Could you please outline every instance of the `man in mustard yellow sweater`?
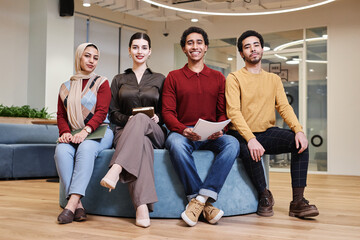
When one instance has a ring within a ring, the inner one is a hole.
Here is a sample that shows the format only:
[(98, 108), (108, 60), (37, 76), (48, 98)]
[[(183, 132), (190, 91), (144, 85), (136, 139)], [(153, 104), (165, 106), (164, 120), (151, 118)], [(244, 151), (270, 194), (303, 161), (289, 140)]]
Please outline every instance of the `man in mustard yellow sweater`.
[[(246, 170), (257, 190), (259, 194), (259, 202), (257, 212), (259, 216), (273, 216), (273, 210), (274, 200), (271, 193), (266, 187), (266, 183), (263, 169), (261, 159), (264, 153), (269, 154), (291, 153), (291, 174), (293, 194), (293, 199), (290, 204), (289, 215), (302, 218), (318, 216), (319, 212), (315, 205), (310, 205), (308, 201), (304, 198), (304, 189), (306, 185), (307, 173), (309, 159), (308, 146), (308, 141), (298, 120), (292, 108), (288, 102), (280, 77), (274, 74), (264, 71), (261, 67), (261, 61), (263, 53), (264, 40), (260, 34), (251, 30), (243, 33), (238, 40), (238, 49), (245, 62), (245, 67), (235, 72), (230, 73), (226, 80), (226, 98), (227, 104), (226, 108), (228, 117), (233, 122), (228, 133), (236, 137), (240, 143), (240, 156), (244, 163)], [(275, 108), (287, 124), (291, 130), (281, 129), (275, 126)]]

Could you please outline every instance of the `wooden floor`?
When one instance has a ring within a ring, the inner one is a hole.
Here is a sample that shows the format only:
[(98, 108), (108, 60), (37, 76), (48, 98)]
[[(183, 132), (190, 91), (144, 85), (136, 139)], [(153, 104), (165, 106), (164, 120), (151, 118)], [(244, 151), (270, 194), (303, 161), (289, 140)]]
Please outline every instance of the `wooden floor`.
[(302, 220), (288, 216), (289, 201), (291, 200), (290, 182), (289, 173), (270, 173), (270, 186), (276, 202), (274, 207), (275, 213), (273, 217), (267, 218), (251, 214), (243, 216), (225, 217), (216, 225), (211, 225), (201, 221), (194, 227), (187, 227), (181, 219), (152, 219), (150, 228), (144, 229), (134, 226), (134, 219), (96, 216), (90, 215), (87, 222), (60, 225), (56, 223), (56, 219), (61, 210), (58, 203), (58, 184), (41, 180), (0, 181), (0, 239), (8, 240), (17, 239), (145, 239), (161, 240), (166, 239), (256, 239), (325, 239), (329, 240), (360, 239), (360, 177), (348, 176), (314, 175), (309, 175), (306, 197), (316, 204), (320, 211), (320, 216), (310, 220)]

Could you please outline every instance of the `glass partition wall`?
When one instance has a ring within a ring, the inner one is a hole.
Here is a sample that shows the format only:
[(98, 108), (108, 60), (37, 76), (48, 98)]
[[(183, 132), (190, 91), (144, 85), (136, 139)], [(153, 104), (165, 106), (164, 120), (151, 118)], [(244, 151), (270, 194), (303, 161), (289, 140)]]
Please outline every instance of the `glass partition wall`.
[[(263, 34), (265, 44), (262, 66), (265, 70), (277, 74), (281, 77), (288, 100), (303, 127), (309, 141), (309, 171), (327, 171), (327, 27), (320, 27), (318, 28), (296, 30), (266, 34)], [(208, 66), (223, 73), (225, 77), (231, 72), (237, 70), (237, 66), (236, 62), (243, 60), (236, 59), (237, 55), (236, 38), (210, 40), (208, 51), (205, 57), (205, 61)], [(290, 163), (290, 154), (270, 155), (270, 166), (273, 171), (289, 171)], [(175, 67), (179, 68), (183, 67), (187, 60), (179, 45), (175, 43)], [(276, 114), (276, 125), (283, 128), (289, 128), (277, 112)]]
[(310, 163), (314, 163), (310, 170), (327, 171), (327, 125), (327, 27), (318, 28), (306, 29), (306, 39), (313, 39), (306, 42), (306, 53), (307, 57), (306, 59), (307, 97), (307, 135), (309, 139), (310, 151)]
[[(291, 31), (267, 34), (264, 35), (265, 45), (271, 49), (264, 53), (263, 68), (269, 71), (278, 74), (281, 78), (289, 101), (304, 128), (309, 141), (309, 171), (327, 171), (327, 31), (326, 27), (310, 29)], [(270, 157), (270, 164), (271, 168), (279, 170), (284, 169), (288, 169), (290, 165), (290, 154), (282, 154)], [(288, 127), (277, 112), (277, 126), (287, 128)]]

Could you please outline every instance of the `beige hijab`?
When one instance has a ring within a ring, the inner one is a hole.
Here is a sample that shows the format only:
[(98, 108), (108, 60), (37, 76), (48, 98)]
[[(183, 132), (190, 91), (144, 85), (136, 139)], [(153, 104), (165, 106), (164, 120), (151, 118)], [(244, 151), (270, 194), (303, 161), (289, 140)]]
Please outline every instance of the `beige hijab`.
[[(92, 81), (88, 81), (87, 85), (82, 92), (83, 79), (89, 79), (97, 75), (93, 71), (89, 74), (85, 74), (81, 69), (80, 61), (83, 54), (87, 46), (93, 43), (84, 43), (79, 45), (76, 51), (75, 56), (75, 68), (76, 74), (70, 78), (70, 89), (68, 98), (67, 103), (67, 112), (68, 120), (70, 124), (72, 130), (81, 129), (85, 127), (84, 118), (82, 113), (82, 109), (81, 102), (82, 93), (86, 91)], [(100, 55), (100, 51), (98, 49), (98, 55)]]

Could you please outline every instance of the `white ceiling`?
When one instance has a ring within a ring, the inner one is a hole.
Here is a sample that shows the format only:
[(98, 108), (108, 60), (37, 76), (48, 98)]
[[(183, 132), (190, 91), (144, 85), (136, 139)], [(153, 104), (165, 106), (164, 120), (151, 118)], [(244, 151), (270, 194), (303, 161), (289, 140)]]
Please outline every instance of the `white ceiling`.
[[(281, 10), (289, 8), (295, 8), (314, 4), (325, 1), (323, 0), (155, 0), (156, 2), (178, 8), (182, 8), (201, 11), (222, 12), (234, 13), (237, 12), (245, 13), (254, 12), (276, 10)], [(188, 20), (192, 18), (197, 18), (200, 20), (206, 20), (209, 16), (181, 12), (167, 9), (152, 5), (141, 0), (91, 0), (91, 3), (104, 8), (107, 8), (115, 12), (119, 12), (135, 16), (152, 21), (163, 21)]]

